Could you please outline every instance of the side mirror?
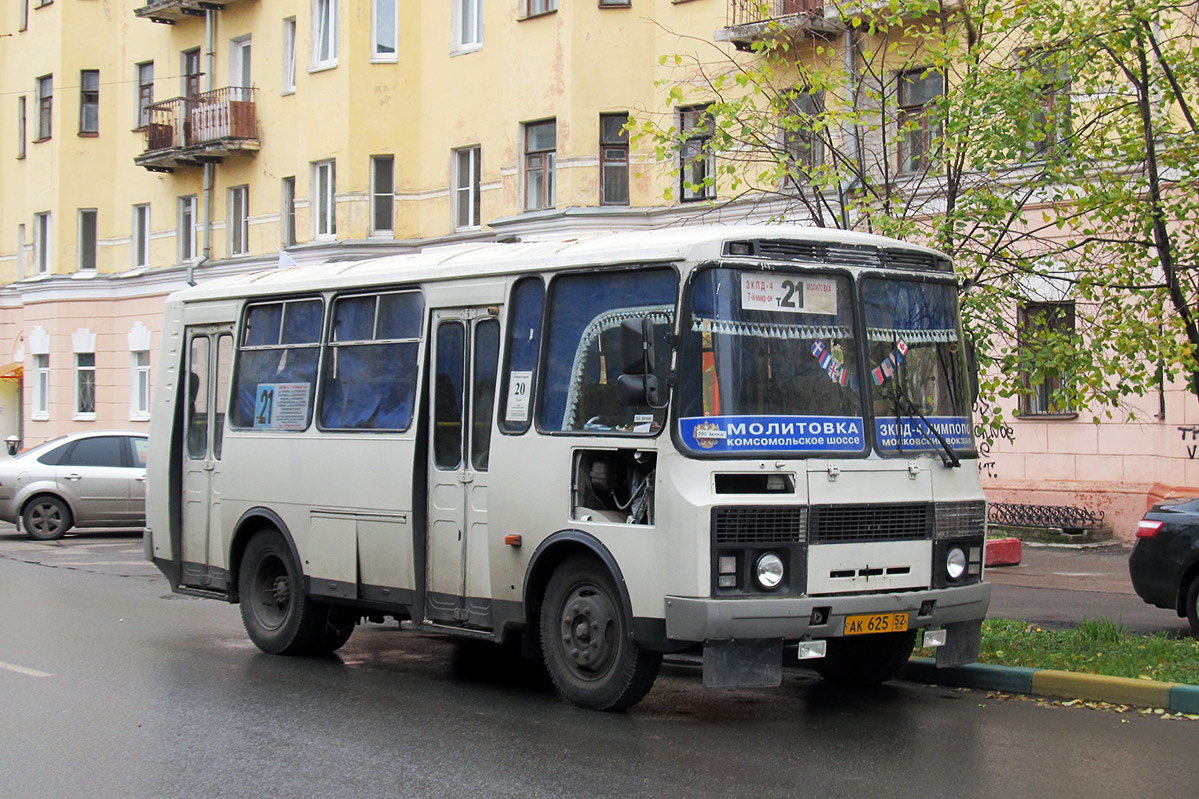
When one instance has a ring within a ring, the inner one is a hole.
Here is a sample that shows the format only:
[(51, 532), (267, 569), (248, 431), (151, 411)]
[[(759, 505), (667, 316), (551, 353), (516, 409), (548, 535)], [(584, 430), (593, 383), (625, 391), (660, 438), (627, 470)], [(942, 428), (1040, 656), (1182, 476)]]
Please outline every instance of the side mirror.
[(617, 399), (623, 405), (660, 407), (659, 380), (653, 372), (656, 361), (654, 348), (655, 326), (648, 316), (622, 321), (621, 328), (621, 373), (616, 381)]

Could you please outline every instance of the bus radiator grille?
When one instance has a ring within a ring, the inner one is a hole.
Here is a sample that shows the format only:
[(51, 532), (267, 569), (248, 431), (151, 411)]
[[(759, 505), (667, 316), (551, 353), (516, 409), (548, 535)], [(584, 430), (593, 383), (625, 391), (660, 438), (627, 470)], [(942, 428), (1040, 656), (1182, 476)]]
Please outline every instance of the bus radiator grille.
[(807, 509), (803, 507), (786, 506), (740, 507), (717, 508), (713, 509), (713, 525), (714, 541), (718, 545), (803, 543), (806, 538)]
[(929, 503), (905, 503), (877, 505), (828, 505), (812, 507), (809, 529), (810, 543), (817, 544), (852, 543), (884, 541), (928, 540), (933, 537), (934, 525), (933, 505)]

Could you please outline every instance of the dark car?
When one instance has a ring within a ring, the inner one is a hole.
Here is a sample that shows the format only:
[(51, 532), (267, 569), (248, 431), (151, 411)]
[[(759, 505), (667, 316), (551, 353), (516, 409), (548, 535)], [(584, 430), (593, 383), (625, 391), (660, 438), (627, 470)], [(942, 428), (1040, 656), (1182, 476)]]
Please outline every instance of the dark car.
[(1199, 498), (1156, 503), (1138, 524), (1136, 542), (1130, 556), (1129, 569), (1133, 586), (1139, 596), (1147, 603), (1176, 611), (1178, 615), (1187, 617), (1193, 634), (1199, 636)]

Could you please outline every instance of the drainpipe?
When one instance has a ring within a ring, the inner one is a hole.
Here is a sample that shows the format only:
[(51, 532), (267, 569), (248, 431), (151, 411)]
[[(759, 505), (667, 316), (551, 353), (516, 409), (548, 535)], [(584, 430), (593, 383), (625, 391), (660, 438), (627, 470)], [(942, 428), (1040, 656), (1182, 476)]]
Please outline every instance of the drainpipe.
[[(843, 37), (843, 55), (845, 74), (845, 83), (846, 101), (850, 106), (851, 111), (856, 108), (856, 37), (852, 28), (847, 25)], [(854, 169), (860, 169), (860, 131), (856, 122), (851, 121), (846, 132), (850, 163), (854, 164)], [(849, 226), (847, 203), (847, 196), (857, 182), (856, 176), (850, 180), (849, 185), (843, 185), (839, 188), (842, 223), (842, 228), (848, 230)]]
[[(211, 252), (212, 196), (214, 177), (214, 167), (212, 163), (204, 162), (203, 199), (204, 210), (202, 257), (199, 261), (188, 266), (187, 281), (190, 286), (196, 285), (194, 278), (194, 269), (210, 260)], [(207, 92), (213, 91), (214, 57), (214, 31), (216, 18), (214, 10), (208, 9), (205, 14), (205, 87)]]

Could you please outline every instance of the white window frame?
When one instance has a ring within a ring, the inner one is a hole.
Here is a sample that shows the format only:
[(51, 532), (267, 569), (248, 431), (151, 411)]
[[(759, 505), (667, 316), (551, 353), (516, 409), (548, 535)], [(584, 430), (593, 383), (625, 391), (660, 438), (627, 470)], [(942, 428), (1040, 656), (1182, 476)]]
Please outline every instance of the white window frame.
[[(394, 235), (395, 193), (395, 155), (377, 155), (370, 158), (371, 203), (370, 210), (370, 231), (372, 235), (383, 235), (390, 236)], [(390, 162), (390, 186), (386, 187), (379, 186), (377, 180), (377, 165), (383, 162)], [(387, 228), (377, 227), (376, 222), (380, 203), (385, 200), (390, 206)]]
[(49, 274), (52, 264), (52, 240), (51, 215), (49, 211), (35, 213), (33, 218), (34, 222), (34, 261), (37, 274)]
[(452, 22), (453, 38), (451, 52), (456, 53), (465, 53), (480, 50), (483, 44), (483, 0), (453, 0), (452, 13)]
[(36, 80), (37, 116), (37, 136), (35, 141), (43, 141), (51, 138), (53, 129), (53, 74), (39, 76)]
[[(135, 65), (136, 80), (135, 111), (135, 129), (142, 129), (148, 127), (150, 120), (149, 106), (153, 104), (154, 74), (154, 61), (141, 62)], [(150, 88), (148, 94), (143, 94), (143, 89), (146, 85)]]
[[(476, 230), (480, 228), (480, 213), (479, 204), (480, 196), (481, 146), (475, 145), (470, 147), (459, 148), (452, 151), (453, 197), (453, 219), (454, 229), (459, 231)], [(465, 209), (465, 218), (471, 221), (467, 224), (462, 224)]]
[[(371, 63), (393, 63), (398, 61), (398, 0), (372, 0)], [(390, 14), (391, 30), (389, 40), (385, 42), (381, 41), (381, 36), (385, 36), (385, 31), (380, 30), (381, 18)], [(384, 49), (390, 46), (390, 51)]]
[(150, 403), (152, 387), (151, 355), (152, 337), (148, 328), (140, 321), (135, 321), (128, 334), (127, 339), (130, 355), (131, 372), (130, 377), (130, 421), (148, 421), (150, 417)]
[[(98, 208), (82, 208), (77, 210), (77, 270), (81, 271), (92, 272), (96, 271), (98, 264), (98, 246), (99, 242), (98, 219)], [(92, 216), (92, 237), (90, 242), (86, 242), (84, 238), (85, 230), (85, 216)], [(92, 263), (85, 266), (85, 253), (90, 249)]]
[(17, 151), (16, 155), (17, 159), (22, 159), (26, 158), (27, 152), (27, 97), (23, 95), (17, 98)]
[(250, 252), (248, 237), (249, 231), (249, 185), (242, 185), (228, 188), (227, 229), (228, 252), (230, 256), (242, 255)]
[(49, 420), (48, 405), (48, 398), (50, 387), (49, 353), (32, 353), (34, 374), (31, 418), (40, 421)]
[[(523, 210), (529, 212), (556, 208), (556, 163), (557, 143), (556, 118), (526, 123), (522, 127), (522, 146), (524, 155), (522, 161), (522, 176)], [(554, 132), (554, 147), (533, 149), (530, 141), (532, 130), (540, 127), (549, 127)], [(541, 190), (536, 198), (531, 197), (530, 180), (535, 171), (541, 173)], [(531, 166), (534, 162), (538, 163), (538, 167)]]
[[(97, 373), (95, 352), (75, 352), (74, 413), (74, 421), (91, 421), (96, 418), (97, 392)], [(81, 404), (81, 397), (84, 379), (86, 374), (90, 374), (91, 386), (91, 410), (85, 410)], [(90, 365), (84, 365), (80, 359), (90, 356), (91, 361)]]
[(521, 0), (521, 6), (522, 16), (526, 18), (553, 13), (558, 10), (558, 0)]
[(312, 230), (314, 239), (330, 239), (336, 236), (336, 161), (332, 159), (312, 163)]
[[(178, 263), (187, 263), (197, 260), (197, 251), (196, 247), (197, 239), (197, 195), (187, 195), (177, 197), (176, 229)], [(190, 221), (190, 225), (185, 222), (185, 210)]]
[(137, 204), (132, 207), (131, 252), (131, 266), (135, 268), (149, 266), (150, 256), (150, 219), (151, 207), (149, 203)]
[(298, 233), (296, 223), (296, 179), (293, 175), (281, 178), (281, 209), (280, 240), (284, 248), (292, 246), (298, 243)]
[(336, 67), (338, 62), (338, 8), (339, 0), (312, 0), (310, 71), (315, 71)]
[(292, 16), (283, 19), (283, 29), (281, 93), (285, 95), (294, 94), (296, 90), (296, 59), (297, 37), (296, 17)]
[[(234, 88), (249, 88), (253, 85), (252, 62), (252, 37), (250, 33), (230, 40), (229, 63), (229, 87)], [(249, 99), (243, 97), (233, 99)]]

